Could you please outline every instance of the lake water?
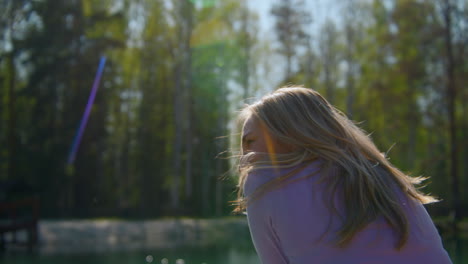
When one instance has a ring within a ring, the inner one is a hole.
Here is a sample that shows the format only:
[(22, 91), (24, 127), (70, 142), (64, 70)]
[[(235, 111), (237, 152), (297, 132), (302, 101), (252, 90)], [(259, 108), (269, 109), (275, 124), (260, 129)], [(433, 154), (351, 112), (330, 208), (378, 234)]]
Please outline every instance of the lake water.
[[(43, 224), (40, 231), (50, 237), (43, 240), (40, 247), (29, 254), (24, 248), (9, 248), (6, 252), (0, 253), (0, 263), (7, 264), (131, 264), (260, 264), (250, 239), (244, 220), (214, 221), (197, 221), (188, 220), (177, 222), (170, 221), (162, 222), (123, 222), (119, 223), (99, 222), (89, 222), (49, 223)], [(468, 239), (445, 239), (444, 244), (454, 264), (468, 264)], [(157, 229), (171, 230), (170, 226), (177, 227), (177, 230), (186, 230), (181, 233), (167, 232), (165, 241), (152, 239), (165, 235)], [(137, 233), (146, 234), (153, 232), (154, 236), (141, 237)], [(218, 232), (211, 231), (207, 226), (214, 226)], [(229, 237), (222, 236), (218, 233), (229, 234)], [(126, 233), (131, 233), (134, 235), (125, 237)], [(138, 230), (134, 230), (135, 225), (141, 228)], [(201, 226), (198, 230), (195, 226)], [(103, 236), (110, 233), (108, 237)]]
[[(27, 253), (19, 251), (8, 252), (0, 256), (0, 262), (6, 264), (80, 264), (84, 263), (89, 264), (147, 264), (151, 263), (158, 264), (260, 264), (255, 252), (252, 247), (248, 246), (238, 247), (233, 246), (228, 248), (222, 247), (196, 248), (197, 247), (170, 249), (123, 251), (115, 252), (111, 251), (105, 252), (71, 253), (42, 254), (41, 252)], [(445, 246), (449, 253), (454, 264), (463, 264), (468, 263), (468, 240), (462, 240), (458, 241), (446, 241)]]
[(454, 264), (468, 264), (468, 237), (463, 237), (465, 238), (453, 239), (448, 239), (444, 241), (444, 246), (445, 248), (448, 252)]
[(46, 255), (38, 253), (34, 254), (26, 254), (17, 252), (13, 254), (9, 253), (0, 259), (0, 263), (11, 264), (83, 264), (147, 264), (151, 263), (158, 264), (260, 264), (255, 252), (250, 248), (219, 248), (213, 247), (211, 248), (186, 248), (159, 250), (143, 250), (128, 252), (109, 252), (72, 254), (74, 253), (62, 254)]
[[(251, 242), (247, 224), (245, 217), (236, 217), (234, 218), (212, 219), (169, 219), (140, 221), (84, 220), (50, 221), (41, 221), (39, 225), (39, 247), (28, 253), (26, 249), (9, 245), (5, 253), (0, 253), (0, 264), (83, 264), (112, 264), (154, 263), (159, 264), (214, 264), (218, 263), (227, 264), (260, 264)], [(18, 233), (18, 239), (23, 242), (26, 238), (27, 233)]]

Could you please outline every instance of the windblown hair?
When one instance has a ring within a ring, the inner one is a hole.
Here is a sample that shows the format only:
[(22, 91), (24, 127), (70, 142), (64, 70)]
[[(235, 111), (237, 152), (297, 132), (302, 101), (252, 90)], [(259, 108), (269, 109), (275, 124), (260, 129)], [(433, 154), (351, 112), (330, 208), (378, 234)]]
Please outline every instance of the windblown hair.
[[(236, 202), (236, 212), (244, 211), (248, 204), (273, 188), (278, 188), (290, 182), (297, 169), (262, 186), (248, 197), (244, 197), (244, 185), (249, 171), (261, 167), (296, 167), (301, 164), (306, 164), (318, 159), (322, 160), (321, 174), (329, 189), (327, 191), (333, 198), (339, 191), (343, 198), (344, 216), (343, 223), (338, 231), (336, 245), (342, 247), (346, 247), (355, 235), (378, 217), (383, 216), (387, 222), (395, 231), (398, 237), (395, 247), (400, 250), (407, 242), (409, 231), (408, 222), (398, 196), (398, 188), (409, 197), (424, 204), (438, 201), (436, 199), (419, 191), (415, 186), (421, 183), (426, 178), (418, 177), (410, 177), (392, 165), (377, 148), (368, 136), (341, 112), (330, 104), (317, 92), (312, 89), (293, 87), (279, 89), (243, 109), (240, 116), (241, 122), (253, 117), (264, 126), (272, 138), (279, 142), (293, 147), (294, 152), (271, 157), (270, 161), (263, 159), (250, 161), (252, 153), (240, 157), (240, 173), (238, 198)], [(327, 205), (333, 212), (338, 213), (332, 199), (324, 199), (331, 202)]]

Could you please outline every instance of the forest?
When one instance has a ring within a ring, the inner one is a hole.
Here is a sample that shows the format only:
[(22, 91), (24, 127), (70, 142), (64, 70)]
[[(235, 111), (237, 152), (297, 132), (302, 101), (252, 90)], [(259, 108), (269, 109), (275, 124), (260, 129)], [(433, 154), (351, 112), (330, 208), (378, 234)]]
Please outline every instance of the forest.
[[(441, 202), (427, 207), (434, 216), (461, 219), (468, 210), (467, 194), (461, 191), (468, 186), (468, 61), (468, 0), (357, 0), (335, 1), (336, 18), (319, 22), (304, 0), (276, 0), (268, 12), (273, 30), (267, 36), (261, 26), (261, 17), (254, 4), (241, 0), (0, 0), (0, 182), (23, 182), (28, 192), (38, 194), (41, 202), (41, 218), (93, 218), (97, 217), (148, 218), (172, 216), (210, 217), (231, 215), (237, 180), (234, 158), (239, 152), (238, 139), (240, 127), (235, 121), (237, 111), (247, 102), (284, 85), (300, 85), (317, 90), (370, 134), (377, 145), (395, 165), (411, 175), (431, 177), (423, 190), (440, 198)], [(91, 103), (90, 96), (100, 62), (103, 69)], [(86, 108), (90, 112), (79, 141), (77, 136)]]

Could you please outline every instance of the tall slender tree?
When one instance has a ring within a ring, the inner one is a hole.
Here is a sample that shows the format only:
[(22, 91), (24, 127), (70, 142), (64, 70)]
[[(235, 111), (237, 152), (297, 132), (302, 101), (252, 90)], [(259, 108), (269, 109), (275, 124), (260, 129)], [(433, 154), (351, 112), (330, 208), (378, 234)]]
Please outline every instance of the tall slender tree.
[[(456, 67), (454, 49), (454, 37), (453, 33), (454, 27), (454, 23), (453, 19), (455, 8), (455, 1), (449, 0), (443, 0), (441, 9), (444, 25), (445, 60), (446, 82), (447, 113), (449, 124), (450, 166), (451, 187), (454, 218), (454, 223), (461, 219), (461, 214), (462, 212), (459, 187), (460, 182), (459, 177), (457, 128), (458, 129), (456, 118), (456, 100), (458, 92), (455, 77)], [(456, 229), (456, 224), (454, 226)]]
[(287, 81), (293, 76), (293, 61), (297, 53), (298, 47), (303, 47), (307, 45), (308, 35), (306, 28), (312, 21), (310, 13), (306, 11), (304, 1), (300, 0), (282, 0), (274, 5), (271, 10), (271, 14), (275, 17), (275, 30), (279, 44), (278, 52), (285, 57), (285, 80)]
[[(193, 4), (188, 1), (176, 1), (174, 12), (174, 19), (179, 22), (176, 28), (176, 38), (173, 43), (175, 48), (173, 54), (175, 62), (174, 75), (175, 82), (174, 99), (174, 115), (175, 129), (174, 146), (173, 169), (171, 193), (171, 205), (173, 209), (178, 209), (180, 197), (180, 190), (182, 179), (182, 172), (181, 168), (182, 163), (183, 143), (186, 142), (186, 179), (189, 185), (191, 181), (192, 152), (191, 143), (192, 145), (191, 132), (192, 128), (189, 115), (190, 111), (191, 89), (191, 50), (190, 43), (193, 27)], [(186, 186), (187, 194), (190, 194), (190, 186)], [(184, 130), (186, 136), (184, 141)]]
[(336, 103), (335, 97), (339, 73), (338, 65), (341, 59), (340, 56), (341, 56), (339, 48), (339, 41), (338, 37), (339, 35), (335, 25), (333, 21), (329, 20), (323, 26), (320, 34), (319, 43), (320, 54), (322, 73), (322, 78), (325, 91), (325, 95), (327, 99), (332, 103)]

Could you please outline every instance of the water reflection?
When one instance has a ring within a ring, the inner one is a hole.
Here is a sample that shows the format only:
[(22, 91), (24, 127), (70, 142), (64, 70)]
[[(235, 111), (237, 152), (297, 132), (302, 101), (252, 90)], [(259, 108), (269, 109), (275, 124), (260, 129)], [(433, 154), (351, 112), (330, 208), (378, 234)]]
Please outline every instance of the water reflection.
[(468, 263), (468, 238), (464, 237), (452, 237), (444, 240), (444, 246), (448, 252), (450, 256), (453, 263), (456, 264), (463, 264)]
[[(164, 264), (240, 264), (260, 264), (251, 242), (245, 219), (230, 219), (228, 220), (200, 220), (156, 221), (108, 222), (104, 221), (88, 223), (52, 222), (41, 227), (41, 246), (32, 254), (25, 254), (24, 249), (10, 249), (0, 256), (0, 262), (7, 264), (56, 264), (60, 263), (119, 264), (147, 263)], [(445, 238), (444, 244), (454, 264), (468, 263), (468, 240), (464, 238)]]
[(153, 256), (151, 255), (146, 256), (146, 259), (145, 259), (147, 263), (149, 263), (153, 262)]
[(146, 221), (90, 221), (86, 220), (76, 221), (57, 221), (41, 222), (40, 227), (40, 247), (32, 254), (25, 254), (24, 250), (8, 249), (6, 253), (1, 256), (0, 262), (7, 264), (20, 264), (27, 263), (44, 264), (73, 263), (106, 264), (158, 263), (165, 264), (214, 264), (218, 263), (229, 264), (258, 264), (259, 262), (251, 242), (245, 217), (240, 218), (199, 220), (189, 219)]
[[(40, 226), (40, 251), (44, 254), (78, 253), (120, 251), (136, 251), (158, 249), (167, 249), (185, 247), (208, 247), (216, 245), (228, 246), (234, 242), (251, 244), (250, 237), (245, 217), (240, 218), (218, 219), (176, 219), (145, 221), (112, 221), (108, 220), (98, 221), (74, 221), (42, 222)], [(178, 264), (183, 264), (184, 259), (182, 257)], [(148, 253), (145, 258), (151, 259)], [(153, 261), (157, 259), (152, 255)]]
[(223, 247), (212, 247), (208, 248), (183, 248), (160, 250), (152, 250), (148, 255), (148, 251), (124, 252), (81, 253), (53, 254), (41, 254), (39, 251), (34, 254), (28, 254), (9, 252), (0, 258), (0, 262), (6, 264), (24, 264), (28, 263), (43, 264), (80, 264), (84, 263), (91, 264), (135, 264), (139, 263), (174, 264), (240, 264), (260, 264), (255, 252), (252, 248), (247, 249), (236, 247), (227, 248)]

